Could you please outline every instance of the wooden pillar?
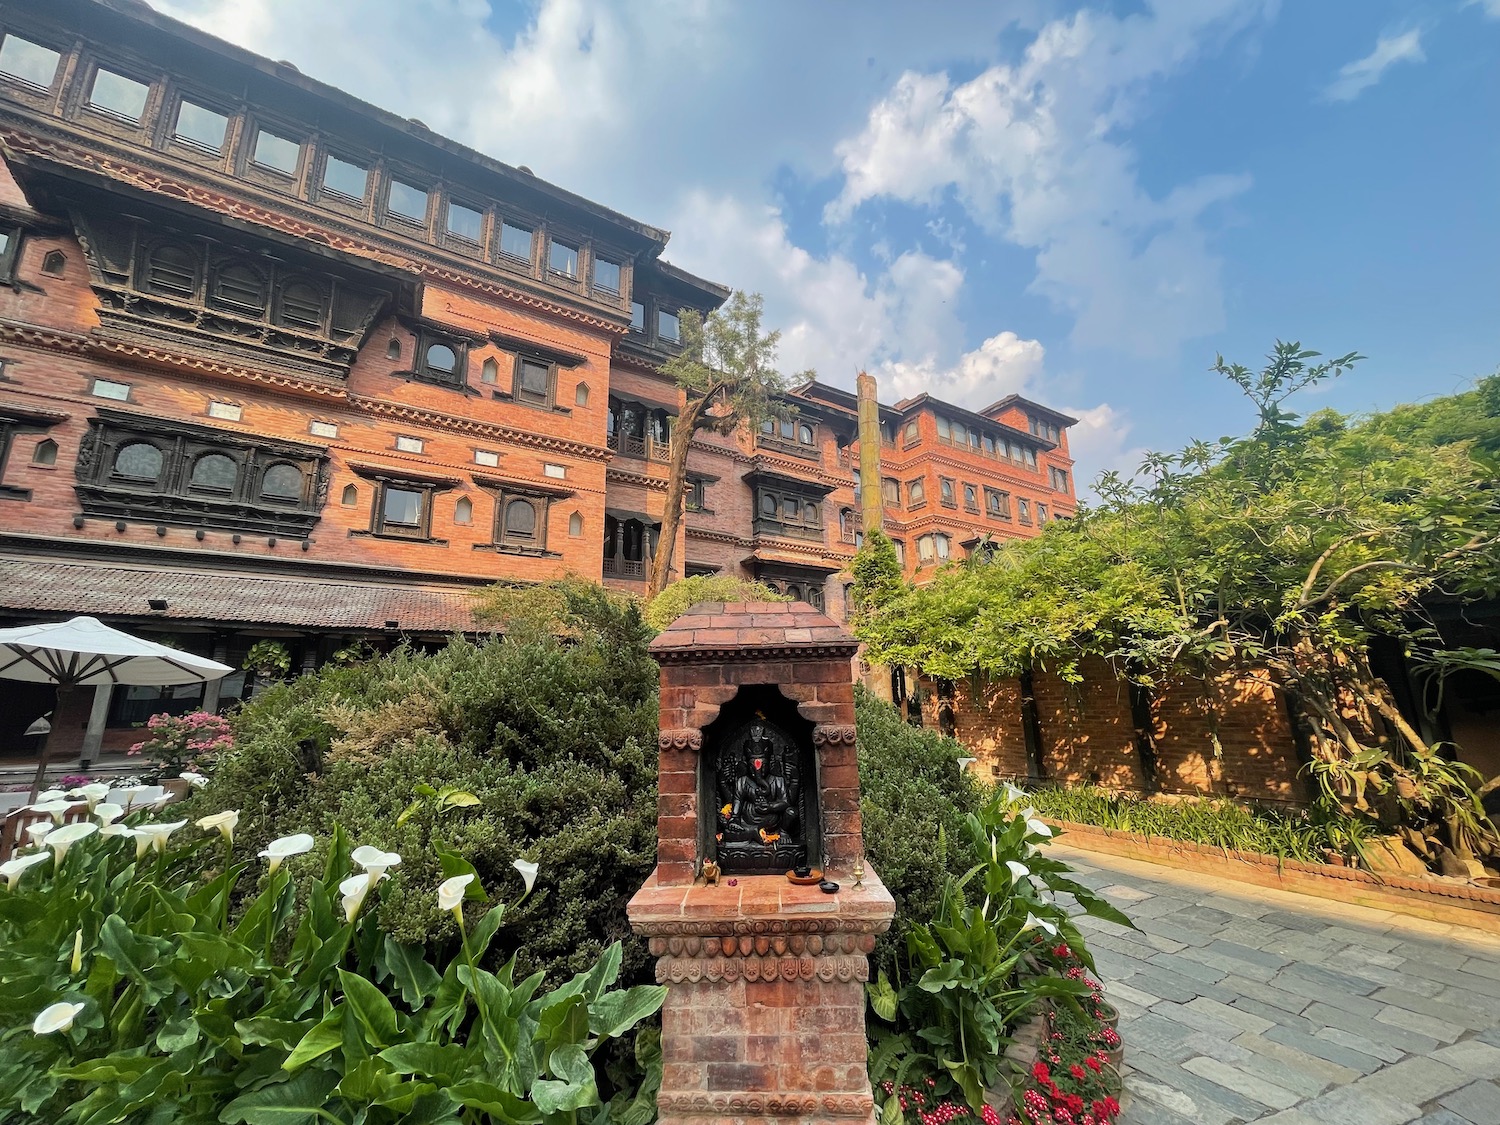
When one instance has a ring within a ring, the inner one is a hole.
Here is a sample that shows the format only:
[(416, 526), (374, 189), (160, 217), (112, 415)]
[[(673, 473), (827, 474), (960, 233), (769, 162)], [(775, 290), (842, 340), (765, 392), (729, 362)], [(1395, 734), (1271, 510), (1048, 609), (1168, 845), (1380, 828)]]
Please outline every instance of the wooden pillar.
[(102, 684), (96, 686), (89, 718), (81, 751), (81, 764), (86, 769), (98, 756), (100, 751), (113, 690), (113, 684)]
[[(205, 685), (204, 695), (201, 707), (203, 711), (210, 713), (217, 713), (219, 705), (222, 679), (209, 680)], [(211, 658), (220, 663), (227, 663), (227, 637), (221, 633), (216, 633), (213, 638)]]

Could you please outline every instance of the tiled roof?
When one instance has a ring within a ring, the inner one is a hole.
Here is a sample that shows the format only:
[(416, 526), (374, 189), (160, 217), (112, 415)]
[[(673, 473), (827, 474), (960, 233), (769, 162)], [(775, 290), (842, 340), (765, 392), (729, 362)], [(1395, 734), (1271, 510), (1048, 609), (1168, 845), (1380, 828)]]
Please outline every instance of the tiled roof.
[[(429, 585), (364, 583), (334, 580), (61, 561), (31, 558), (0, 558), (0, 608), (32, 614), (85, 614), (104, 617), (152, 618), (331, 629), (384, 630), (388, 621), (397, 621), (404, 632), (443, 633), (476, 631), (470, 588)], [(165, 599), (167, 610), (151, 611), (148, 599)]]
[(842, 627), (807, 603), (801, 601), (789, 603), (744, 602), (740, 603), (700, 603), (692, 607), (653, 641), (651, 651), (657, 657), (727, 651), (738, 649), (756, 652), (810, 650), (853, 653), (858, 644)]

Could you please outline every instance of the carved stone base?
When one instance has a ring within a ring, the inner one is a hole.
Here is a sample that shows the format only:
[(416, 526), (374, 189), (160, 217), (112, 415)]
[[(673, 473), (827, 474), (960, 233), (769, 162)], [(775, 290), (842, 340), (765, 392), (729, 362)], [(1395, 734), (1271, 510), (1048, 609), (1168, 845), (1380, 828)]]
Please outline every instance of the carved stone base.
[(629, 905), (634, 931), (648, 937), (657, 962), (656, 979), (670, 988), (663, 1010), (664, 1075), (658, 1103), (660, 1125), (872, 1125), (877, 1120), (866, 1068), (864, 981), (869, 978), (868, 954), (893, 917), (894, 903), (874, 872), (867, 869), (860, 888), (848, 872), (829, 872), (843, 886), (836, 895), (790, 884), (783, 876), (739, 876), (735, 886), (661, 886), (655, 873)]

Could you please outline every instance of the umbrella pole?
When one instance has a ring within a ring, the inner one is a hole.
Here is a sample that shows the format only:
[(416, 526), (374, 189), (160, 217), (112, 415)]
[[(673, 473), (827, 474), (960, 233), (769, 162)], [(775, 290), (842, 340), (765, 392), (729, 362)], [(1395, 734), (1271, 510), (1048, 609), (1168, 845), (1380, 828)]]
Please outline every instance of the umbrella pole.
[(27, 803), (35, 803), (44, 783), (46, 770), (51, 760), (54, 748), (60, 736), (61, 719), (66, 703), (70, 701), (74, 691), (74, 685), (59, 683), (56, 690), (56, 702), (53, 710), (51, 725), (40, 758)]

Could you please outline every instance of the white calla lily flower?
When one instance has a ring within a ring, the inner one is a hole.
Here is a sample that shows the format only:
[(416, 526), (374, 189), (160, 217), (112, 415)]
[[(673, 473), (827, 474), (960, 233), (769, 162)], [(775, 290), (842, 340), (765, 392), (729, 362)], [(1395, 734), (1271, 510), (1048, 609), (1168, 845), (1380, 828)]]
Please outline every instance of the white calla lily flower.
[(180, 779), (187, 781), (194, 788), (201, 788), (207, 785), (208, 779), (205, 775), (192, 771), (182, 771), (179, 775)]
[(27, 825), (24, 830), (31, 839), (31, 846), (44, 846), (45, 837), (52, 832), (56, 826), (47, 822), (36, 822)]
[(273, 840), (258, 856), (270, 860), (268, 874), (274, 874), (285, 859), (306, 853), (314, 847), (315, 841), (312, 835), (304, 833), (298, 833)]
[(512, 865), (521, 875), (525, 883), (525, 890), (528, 895), (533, 888), (539, 869), (538, 863), (517, 858)]
[(111, 821), (101, 828), (101, 837), (136, 837), (135, 830), (130, 826), (117, 822)]
[(987, 894), (981, 907), (981, 917), (986, 918), (988, 917), (988, 913), (991, 903), (991, 897)]
[(1006, 860), (1005, 865), (1012, 877), (1013, 882), (1017, 882), (1031, 874), (1030, 870), (1026, 865), (1014, 860)]
[(108, 794), (111, 788), (107, 783), (93, 782), (82, 786), (70, 792), (68, 796), (82, 799), (87, 803), (91, 812)]
[(403, 858), (397, 853), (384, 851), (369, 845), (362, 845), (351, 853), (351, 861), (361, 867), (370, 875), (372, 885), (379, 882), (388, 868), (399, 865)]
[(1052, 828), (1038, 818), (1031, 817), (1026, 820), (1027, 829), (1029, 833), (1043, 837), (1050, 838), (1053, 834)]
[(125, 809), (119, 804), (105, 802), (97, 804), (93, 807), (93, 814), (103, 827), (112, 824), (125, 814)]
[(60, 867), (69, 848), (74, 844), (98, 832), (99, 826), (91, 822), (76, 822), (55, 829), (46, 836), (46, 846), (54, 851), (56, 865)]
[(452, 877), (442, 882), (437, 889), (439, 908), (443, 911), (460, 911), (468, 886), (474, 881), (475, 875), (470, 873)]
[(998, 862), (998, 839), (992, 832), (989, 837), (990, 847), (992, 859), (992, 863)]
[(184, 827), (188, 823), (185, 819), (180, 821), (139, 825), (135, 830), (138, 837), (138, 859), (144, 852), (144, 848), (139, 841), (142, 837), (147, 844), (160, 854), (165, 852), (168, 840), (172, 833)]
[(43, 851), (15, 857), (0, 865), (0, 877), (5, 878), (8, 891), (14, 891), (22, 875), (28, 869), (46, 861), (49, 857), (47, 852)]
[(48, 802), (63, 799), (66, 795), (64, 790), (55, 788), (42, 791), (37, 795), (37, 802)]
[(70, 966), (70, 972), (76, 974), (81, 970), (82, 964), (83, 932), (81, 928), (75, 932), (75, 938)]
[(1025, 796), (1025, 792), (1012, 783), (1006, 782), (1003, 789), (1005, 802), (1012, 805), (1019, 803)]
[(227, 810), (202, 817), (195, 822), (197, 827), (204, 830), (217, 830), (232, 846), (234, 829), (237, 825), (240, 814), (238, 810)]
[(367, 894), (374, 881), (370, 873), (351, 876), (340, 883), (341, 903), (345, 912), (346, 922), (352, 923), (359, 912)]
[(1036, 917), (1028, 912), (1025, 922), (1022, 927), (1022, 932), (1039, 928), (1051, 936), (1057, 936), (1058, 928), (1053, 923)]
[(46, 801), (41, 801), (29, 807), (31, 811), (51, 816), (55, 824), (61, 824), (63, 816), (78, 803), (64, 799), (57, 799)]
[(80, 1003), (60, 1002), (43, 1009), (35, 1018), (32, 1025), (32, 1032), (37, 1035), (42, 1035), (66, 1031), (72, 1026), (78, 1014), (84, 1010), (86, 1004)]

